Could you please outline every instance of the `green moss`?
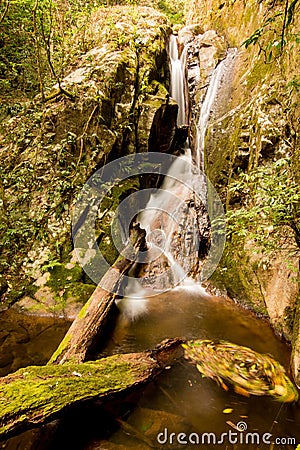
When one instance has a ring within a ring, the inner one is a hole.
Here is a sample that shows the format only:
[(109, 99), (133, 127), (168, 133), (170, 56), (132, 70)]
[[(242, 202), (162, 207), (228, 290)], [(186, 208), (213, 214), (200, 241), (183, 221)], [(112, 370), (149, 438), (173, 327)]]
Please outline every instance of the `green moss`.
[(15, 289), (12, 289), (6, 294), (5, 299), (7, 304), (10, 305), (14, 304), (16, 302), (24, 295), (25, 291), (25, 287), (22, 286)]
[(55, 291), (61, 290), (63, 287), (67, 287), (73, 283), (81, 281), (82, 275), (82, 269), (79, 265), (75, 265), (69, 269), (63, 264), (58, 263), (53, 268), (49, 269), (50, 277), (46, 284), (46, 285), (50, 287)]
[(69, 298), (74, 298), (76, 302), (84, 303), (88, 300), (94, 291), (95, 289), (95, 285), (90, 284), (78, 283), (73, 283), (66, 291), (63, 296), (66, 300)]
[(230, 297), (238, 299), (239, 303), (261, 315), (267, 316), (266, 306), (255, 277), (255, 267), (249, 262), (249, 256), (240, 243), (227, 241), (225, 249), (219, 266), (213, 275), (211, 279), (214, 284), (221, 289), (226, 289)]
[(34, 297), (34, 294), (38, 291), (39, 287), (32, 284), (31, 284), (27, 286), (26, 285), (25, 291), (25, 295), (27, 295), (31, 297)]
[(82, 308), (78, 314), (77, 318), (79, 319), (83, 319), (86, 315), (88, 307), (90, 303), (91, 302), (87, 302)]
[(119, 205), (126, 197), (139, 189), (139, 181), (138, 177), (133, 177), (124, 180), (116, 184), (112, 188), (103, 199), (101, 203), (100, 210), (101, 219), (96, 221), (96, 233), (99, 237), (99, 248), (109, 265), (112, 265), (119, 255), (119, 252), (114, 244), (111, 232), (111, 227), (115, 212)]
[(46, 286), (50, 287), (53, 293), (53, 296), (57, 302), (57, 306), (53, 307), (53, 312), (63, 309), (67, 304), (69, 299), (72, 299), (83, 304), (89, 299), (95, 289), (95, 285), (83, 283), (82, 281), (83, 275), (83, 271), (81, 267), (76, 264), (72, 268), (68, 268), (63, 264), (58, 263), (49, 270), (50, 276), (46, 284)]
[(71, 340), (72, 336), (71, 334), (66, 334), (66, 335), (62, 341), (61, 342), (57, 349), (51, 357), (48, 363), (48, 365), (51, 365), (54, 361), (58, 360), (57, 359), (66, 348)]
[(267, 75), (271, 72), (274, 76), (274, 69), (273, 65), (267, 64), (262, 61), (263, 60), (257, 59), (256, 59), (251, 71), (250, 72), (247, 78), (247, 87), (251, 90), (258, 86), (261, 86), (262, 83), (267, 81), (266, 79)]
[[(25, 421), (37, 419), (43, 414), (44, 419), (53, 415), (73, 403), (105, 393), (125, 389), (137, 380), (147, 365), (136, 361), (130, 362), (120, 355), (115, 355), (104, 359), (90, 363), (57, 365), (51, 365), (39, 367), (33, 366), (21, 369), (3, 380), (0, 389), (0, 419), (1, 425), (0, 434), (7, 432), (11, 428), (21, 424)], [(16, 423), (15, 419), (16, 414), (18, 418)]]
[(296, 311), (296, 306), (292, 307), (293, 306), (287, 306), (284, 310), (284, 316), (283, 314), (284, 322), (285, 326), (286, 326), (288, 331), (291, 336), (293, 332), (294, 323), (295, 321)]

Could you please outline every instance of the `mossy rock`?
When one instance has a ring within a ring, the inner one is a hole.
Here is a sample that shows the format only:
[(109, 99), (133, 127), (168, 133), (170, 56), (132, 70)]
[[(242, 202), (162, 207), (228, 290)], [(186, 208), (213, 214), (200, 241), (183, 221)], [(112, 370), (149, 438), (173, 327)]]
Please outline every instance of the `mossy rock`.
[(222, 291), (226, 291), (231, 298), (237, 299), (241, 305), (254, 311), (259, 315), (268, 316), (268, 312), (255, 276), (255, 267), (252, 267), (247, 253), (244, 249), (242, 244), (234, 241), (226, 241), (226, 246), (219, 265), (211, 278), (211, 282)]
[(22, 311), (33, 315), (46, 316), (57, 316), (64, 317), (68, 319), (74, 319), (81, 308), (91, 296), (95, 288), (94, 284), (83, 282), (84, 274), (83, 270), (78, 264), (72, 263), (62, 264), (55, 261), (55, 265), (49, 264), (44, 266), (45, 270), (49, 270), (44, 275), (37, 280), (36, 285), (30, 285), (23, 290), (15, 306)]

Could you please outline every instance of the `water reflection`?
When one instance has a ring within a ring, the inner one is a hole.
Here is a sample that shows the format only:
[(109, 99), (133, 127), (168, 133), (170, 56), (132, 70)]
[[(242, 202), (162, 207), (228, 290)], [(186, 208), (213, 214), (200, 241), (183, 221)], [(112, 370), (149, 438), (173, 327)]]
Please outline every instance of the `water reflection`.
[[(173, 367), (167, 370), (141, 392), (117, 406), (118, 413), (124, 422), (118, 423), (113, 418), (115, 412), (110, 409), (103, 410), (102, 405), (88, 403), (67, 414), (63, 419), (23, 434), (0, 444), (0, 448), (8, 450), (95, 450), (99, 449), (128, 450), (133, 449), (140, 450), (152, 448), (175, 449), (213, 448), (232, 449), (295, 449), (296, 445), (246, 445), (227, 442), (217, 446), (213, 444), (195, 445), (185, 445), (169, 442), (160, 446), (157, 441), (157, 435), (167, 429), (169, 433), (214, 433), (219, 437), (230, 430), (235, 431), (234, 426), (241, 421), (246, 422), (249, 432), (270, 433), (274, 437), (294, 437), (300, 442), (300, 418), (299, 405), (279, 404), (270, 398), (255, 397), (245, 398), (231, 391), (225, 392), (211, 380), (202, 378), (194, 366), (185, 361), (181, 361)], [(270, 353), (287, 368), (289, 364), (289, 348), (277, 339), (266, 321), (258, 319), (252, 314), (223, 299), (204, 296), (202, 291), (194, 286), (189, 289), (177, 289), (147, 300), (147, 313), (133, 322), (129, 321), (123, 314), (118, 317), (115, 329), (106, 346), (96, 357), (102, 357), (109, 354), (141, 351), (153, 347), (164, 338), (178, 336), (188, 339), (197, 338), (224, 339), (242, 345), (248, 346), (259, 352)], [(62, 329), (58, 330), (55, 324), (49, 328), (43, 328), (38, 318), (31, 318), (35, 324), (29, 333), (31, 339), (19, 344), (20, 360), (25, 356), (22, 365), (35, 362), (34, 357), (42, 364), (47, 360), (64, 333)], [(2, 315), (3, 322), (17, 323), (14, 317), (11, 322), (8, 315)], [(16, 355), (19, 347), (15, 346), (14, 351)], [(225, 415), (224, 410), (231, 411)], [(26, 352), (23, 346), (27, 346)]]
[[(274, 437), (294, 437), (300, 442), (300, 409), (294, 405), (277, 403), (272, 398), (252, 397), (248, 398), (240, 396), (232, 391), (226, 392), (209, 379), (202, 378), (194, 366), (186, 362), (181, 362), (170, 370), (166, 370), (157, 380), (146, 388), (136, 408), (127, 420), (134, 430), (142, 430), (149, 427), (145, 435), (155, 441), (157, 434), (167, 428), (169, 433), (201, 433), (213, 432), (219, 437), (230, 430), (235, 433), (234, 426), (241, 421), (245, 422), (249, 431), (262, 434), (269, 433)], [(120, 316), (114, 332), (104, 354), (122, 352), (141, 351), (154, 346), (164, 338), (179, 336), (186, 339), (201, 338), (228, 340), (239, 345), (249, 346), (256, 351), (271, 354), (288, 369), (290, 356), (288, 347), (275, 337), (267, 321), (259, 319), (252, 314), (221, 298), (203, 296), (201, 290), (194, 287), (189, 290), (179, 289), (168, 292), (148, 300), (148, 313), (134, 322), (129, 322), (124, 316)], [(91, 441), (86, 450), (101, 448), (148, 448), (145, 443), (122, 430), (119, 430), (110, 437), (109, 441)], [(220, 448), (236, 449), (251, 448), (296, 448), (287, 445), (271, 447), (267, 444), (253, 445), (233, 444), (224, 442)], [(163, 448), (169, 449), (184, 448), (195, 448), (195, 445), (182, 445), (175, 442), (171, 445), (169, 438)], [(200, 448), (216, 448), (213, 444), (206, 444)], [(224, 410), (231, 412), (225, 415)]]
[(53, 317), (40, 317), (21, 314), (11, 309), (0, 313), (0, 376), (4, 376), (28, 365), (45, 365), (70, 326), (70, 322)]

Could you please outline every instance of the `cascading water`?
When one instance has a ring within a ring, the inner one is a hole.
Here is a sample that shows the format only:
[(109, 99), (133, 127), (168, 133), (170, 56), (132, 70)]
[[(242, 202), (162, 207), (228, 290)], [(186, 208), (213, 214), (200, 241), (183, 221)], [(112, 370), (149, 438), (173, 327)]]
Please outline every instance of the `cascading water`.
[(184, 81), (185, 80), (184, 71), (186, 52), (185, 48), (182, 53), (180, 59), (179, 57), (177, 39), (176, 35), (171, 35), (169, 43), (169, 50), (171, 81), (171, 97), (176, 101), (178, 105), (178, 110), (177, 123), (178, 126), (186, 124), (186, 114)]
[(211, 113), (214, 104), (217, 98), (219, 90), (221, 86), (223, 77), (226, 72), (230, 67), (236, 54), (237, 50), (235, 49), (229, 49), (226, 58), (221, 61), (215, 69), (212, 74), (210, 82), (203, 102), (201, 108), (197, 126), (196, 142), (195, 149), (196, 157), (195, 157), (197, 165), (201, 171), (204, 171), (204, 159), (205, 141), (205, 137)]
[[(180, 283), (185, 277), (185, 270), (175, 259), (172, 252), (172, 243), (176, 226), (177, 225), (172, 218), (176, 217), (183, 203), (189, 194), (184, 186), (185, 181), (191, 178), (190, 168), (192, 159), (190, 149), (186, 149), (185, 154), (177, 158), (171, 165), (165, 177), (160, 190), (156, 193), (152, 194), (144, 210), (138, 216), (138, 220), (142, 228), (146, 229), (146, 238), (148, 249), (148, 258), (151, 262), (154, 259), (160, 260), (152, 272), (164, 271), (167, 264), (170, 269), (168, 276), (172, 285), (166, 285), (166, 281), (160, 281), (160, 289), (164, 290)], [(170, 95), (178, 104), (177, 126), (186, 124), (186, 116), (184, 80), (185, 80), (184, 70), (186, 54), (186, 49), (183, 50), (180, 59), (178, 52), (177, 37), (171, 34), (169, 44), (169, 55), (170, 61), (171, 83)], [(123, 311), (128, 318), (132, 319), (140, 315), (140, 313), (146, 310), (146, 305), (144, 300), (145, 292), (144, 287), (137, 280), (133, 279), (128, 284), (125, 290), (125, 298), (119, 301), (119, 309)], [(154, 291), (157, 287), (154, 280), (154, 285), (150, 286)], [(135, 299), (134, 303), (131, 299)]]
[[(138, 217), (141, 227), (146, 229), (150, 260), (153, 253), (159, 251), (162, 257), (159, 261), (159, 257), (151, 270), (156, 273), (165, 269), (167, 264), (169, 268), (167, 278), (155, 277), (153, 289), (166, 289), (184, 282), (188, 271), (184, 265), (184, 259), (196, 254), (199, 246), (199, 237), (197, 231), (197, 221), (196, 214), (191, 214), (193, 210), (186, 205), (194, 201), (191, 179), (193, 179), (191, 150), (186, 148), (184, 154), (176, 158), (167, 172), (160, 190), (152, 195), (145, 209)], [(187, 113), (185, 95), (185, 66), (187, 47), (184, 47), (179, 59), (177, 37), (171, 34), (168, 51), (170, 60), (171, 84), (171, 96), (178, 104), (177, 126), (186, 125), (186, 117)], [(180, 239), (180, 247), (173, 244), (176, 236)], [(183, 247), (186, 242), (188, 248)], [(189, 235), (187, 239), (185, 232)], [(159, 238), (157, 243), (157, 235)]]
[[(131, 319), (145, 311), (145, 303), (144, 296), (149, 294), (149, 289), (155, 292), (163, 291), (182, 284), (190, 284), (190, 278), (187, 277), (190, 267), (198, 267), (194, 273), (199, 272), (199, 250), (201, 241), (199, 219), (199, 203), (204, 208), (203, 219), (209, 227), (209, 220), (207, 214), (206, 200), (207, 190), (205, 176), (193, 170), (191, 150), (187, 147), (184, 154), (174, 160), (169, 169), (159, 190), (151, 195), (146, 207), (138, 216), (138, 220), (142, 228), (146, 229), (147, 253), (147, 269), (138, 281), (134, 279), (128, 283), (125, 293), (125, 297), (120, 303), (120, 308), (127, 313), (127, 317)], [(187, 47), (184, 48), (179, 59), (176, 35), (171, 35), (169, 43), (169, 51), (171, 75), (171, 97), (178, 103), (178, 111), (177, 126), (185, 125), (187, 114), (185, 96), (185, 61), (187, 53)], [(211, 111), (217, 96), (221, 81), (229, 60), (233, 58), (230, 51), (228, 57), (220, 63), (213, 73), (201, 110), (197, 128), (196, 144), (196, 153), (195, 157), (198, 169), (203, 170), (204, 139)], [(133, 298), (140, 301), (132, 302)]]

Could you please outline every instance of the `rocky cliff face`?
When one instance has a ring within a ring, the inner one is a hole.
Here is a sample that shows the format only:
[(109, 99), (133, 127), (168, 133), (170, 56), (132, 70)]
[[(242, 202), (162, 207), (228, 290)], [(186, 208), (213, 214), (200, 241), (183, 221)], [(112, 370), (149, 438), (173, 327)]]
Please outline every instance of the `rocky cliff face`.
[[(3, 246), (1, 257), (1, 292), (5, 304), (21, 299), (20, 305), (29, 310), (39, 312), (41, 303), (54, 312), (63, 310), (68, 315), (73, 315), (94, 288), (72, 257), (71, 228), (71, 217), (73, 204), (83, 184), (95, 170), (121, 155), (157, 149), (167, 151), (171, 148), (176, 126), (177, 105), (171, 102), (166, 104), (167, 91), (162, 82), (168, 79), (168, 66), (165, 43), (170, 30), (168, 19), (162, 14), (148, 7), (137, 7), (117, 6), (96, 11), (85, 34), (86, 53), (74, 61), (69, 73), (62, 81), (61, 88), (55, 86), (46, 93), (47, 101), (43, 105), (39, 97), (24, 106), (24, 110), (9, 118), (3, 125), (1, 164), (2, 169), (1, 196), (3, 211), (1, 230)], [(136, 179), (116, 185), (104, 201), (98, 226), (97, 242), (111, 264), (118, 253), (110, 238), (111, 215), (121, 199), (138, 188), (140, 180)], [(156, 118), (162, 114), (168, 124), (168, 133), (158, 142), (160, 122)], [(74, 36), (74, 46), (78, 44), (79, 36)]]
[[(227, 243), (221, 264), (214, 276), (214, 283), (234, 298), (258, 312), (268, 316), (275, 329), (293, 344), (293, 364), (294, 374), (299, 385), (299, 291), (297, 281), (299, 273), (299, 225), (297, 221), (299, 170), (299, 103), (297, 99), (297, 68), (300, 62), (298, 46), (291, 42), (299, 12), (295, 11), (295, 17), (289, 28), (286, 46), (280, 51), (271, 31), (267, 28), (260, 41), (261, 52), (256, 45), (246, 49), (240, 45), (255, 32), (273, 14), (280, 12), (282, 5), (273, 4), (274, 9), (270, 12), (270, 5), (254, 1), (246, 2), (239, 1), (231, 2), (201, 2), (190, 0), (188, 10), (188, 22), (200, 23), (204, 32), (213, 29), (226, 40), (228, 47), (239, 47), (239, 55), (232, 81), (232, 91), (225, 104), (214, 114), (206, 138), (206, 172), (221, 196), (229, 214)], [(282, 23), (274, 21), (275, 34), (280, 35)], [(289, 200), (294, 196), (294, 202)]]

